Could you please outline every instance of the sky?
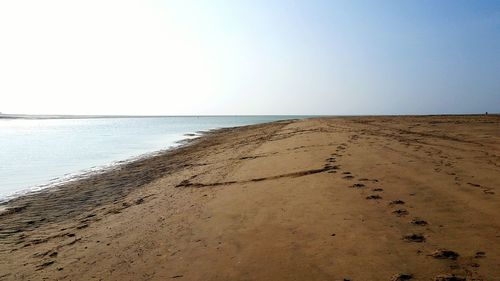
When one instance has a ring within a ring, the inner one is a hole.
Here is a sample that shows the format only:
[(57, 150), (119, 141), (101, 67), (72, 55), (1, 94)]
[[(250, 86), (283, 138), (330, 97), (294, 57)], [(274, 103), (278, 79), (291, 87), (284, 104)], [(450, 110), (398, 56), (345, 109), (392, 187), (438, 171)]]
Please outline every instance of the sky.
[(137, 115), (233, 115), (288, 114), (321, 115), (409, 114), (428, 114), (500, 112), (500, 1), (399, 1), (286, 1), (274, 0), (224, 1), (96, 0), (76, 1), (0, 0), (0, 112), (18, 114), (114, 114)]

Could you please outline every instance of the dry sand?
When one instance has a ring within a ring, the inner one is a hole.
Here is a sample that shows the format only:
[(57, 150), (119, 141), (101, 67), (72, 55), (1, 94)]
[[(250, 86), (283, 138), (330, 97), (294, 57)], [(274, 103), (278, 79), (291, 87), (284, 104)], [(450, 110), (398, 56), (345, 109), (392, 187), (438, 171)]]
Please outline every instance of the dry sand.
[(424, 117), (388, 117), (328, 118), (280, 122), (221, 130), (207, 135), (182, 148), (125, 165), (120, 169), (68, 184), (58, 189), (12, 200), (0, 217), (0, 280), (354, 280), (500, 280), (500, 116), (429, 116)]

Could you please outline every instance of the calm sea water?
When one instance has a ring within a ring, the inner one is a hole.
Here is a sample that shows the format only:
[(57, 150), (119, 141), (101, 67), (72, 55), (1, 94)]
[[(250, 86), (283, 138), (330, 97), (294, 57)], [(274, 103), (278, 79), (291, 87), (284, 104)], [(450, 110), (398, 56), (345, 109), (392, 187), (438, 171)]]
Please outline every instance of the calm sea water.
[(0, 201), (27, 191), (39, 189), (64, 180), (79, 174), (112, 165), (117, 162), (175, 146), (177, 141), (187, 138), (184, 134), (224, 127), (247, 125), (286, 119), (303, 118), (295, 116), (245, 116), (233, 117), (167, 117), (133, 118), (64, 119), (38, 119), (34, 120), (20, 119), (0, 119)]

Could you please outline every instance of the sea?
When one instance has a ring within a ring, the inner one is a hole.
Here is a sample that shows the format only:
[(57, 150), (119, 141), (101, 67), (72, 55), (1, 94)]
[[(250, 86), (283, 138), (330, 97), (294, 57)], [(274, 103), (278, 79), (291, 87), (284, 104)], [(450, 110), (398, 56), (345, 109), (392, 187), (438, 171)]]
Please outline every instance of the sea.
[(182, 140), (198, 136), (200, 132), (221, 128), (255, 124), (281, 120), (306, 118), (307, 116), (180, 116), (178, 117), (163, 117), (77, 118), (34, 119), (0, 118), (0, 202), (5, 201), (25, 193), (57, 185), (76, 178), (98, 172), (131, 160), (178, 146)]

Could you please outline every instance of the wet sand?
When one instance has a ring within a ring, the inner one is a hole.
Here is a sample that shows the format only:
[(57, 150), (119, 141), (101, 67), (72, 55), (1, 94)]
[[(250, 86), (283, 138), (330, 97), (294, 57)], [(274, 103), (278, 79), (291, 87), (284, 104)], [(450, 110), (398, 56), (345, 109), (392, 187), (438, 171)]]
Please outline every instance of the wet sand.
[(10, 202), (0, 214), (0, 280), (361, 280), (500, 280), (500, 116), (365, 117), (327, 118), (278, 122), (220, 130), (206, 135), (181, 148), (124, 165), (120, 168), (64, 185), (58, 189), (21, 197)]

